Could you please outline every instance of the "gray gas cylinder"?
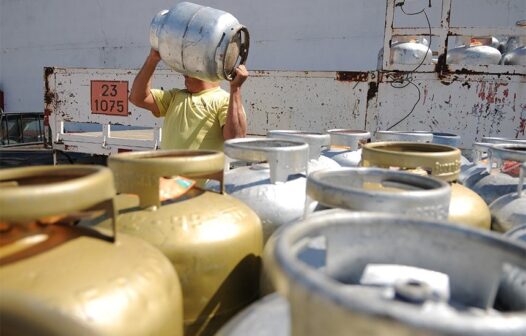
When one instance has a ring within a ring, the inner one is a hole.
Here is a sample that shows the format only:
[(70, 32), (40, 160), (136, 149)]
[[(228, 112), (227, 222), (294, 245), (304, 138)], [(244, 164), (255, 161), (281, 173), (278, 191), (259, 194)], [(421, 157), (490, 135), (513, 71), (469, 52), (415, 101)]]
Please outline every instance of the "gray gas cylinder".
[(327, 208), (338, 208), (359, 211), (388, 213), (405, 215), (409, 214), (416, 217), (447, 220), (449, 212), (449, 206), (451, 195), (451, 189), (448, 183), (432, 177), (413, 174), (408, 172), (369, 167), (361, 167), (357, 168), (343, 168), (314, 172), (307, 177), (307, 202), (316, 202)]
[(498, 198), (489, 205), (492, 216), (492, 229), (497, 231), (504, 232), (508, 231), (518, 226), (526, 224), (526, 196), (523, 191), (524, 179), (526, 172), (526, 163), (522, 163), (520, 172), (520, 176), (516, 192), (504, 195)]
[(215, 336), (290, 336), (290, 305), (285, 297), (277, 293), (273, 293), (265, 296), (261, 299), (245, 309), (233, 318), (225, 325), (220, 330)]
[(370, 132), (363, 130), (339, 129), (332, 129), (327, 131), (330, 136), (330, 148), (322, 152), (322, 155), (336, 161), (341, 167), (358, 167), (361, 159), (361, 145), (366, 142), (370, 141), (371, 136)]
[(391, 48), (391, 55), (390, 59), (392, 64), (415, 65), (422, 63), (431, 63), (432, 51), (429, 46), (429, 42), (425, 39), (415, 36), (399, 36), (394, 39)]
[[(309, 174), (307, 181), (307, 200), (305, 217), (319, 214), (330, 208), (337, 208), (355, 211), (378, 212), (405, 215), (410, 215), (417, 218), (438, 219), (447, 220), (449, 213), (449, 207), (451, 196), (451, 188), (448, 183), (432, 177), (413, 174), (408, 172), (377, 168), (365, 167), (355, 168), (347, 167), (330, 170), (322, 170)], [(270, 238), (265, 247), (263, 255), (263, 268), (261, 282), (262, 293), (268, 293), (277, 288), (285, 286), (283, 276), (275, 266), (275, 262), (272, 252), (281, 230), (277, 230)], [(305, 250), (304, 257), (312, 263), (323, 255), (319, 247), (312, 245)], [(311, 214), (310, 210), (316, 207), (322, 211)]]
[[(519, 179), (504, 173), (500, 172), (500, 163), (504, 160), (509, 160), (522, 162), (526, 161), (526, 145), (490, 144), (492, 145), (483, 144), (488, 152), (488, 163), (486, 170), (478, 171), (470, 176), (465, 180), (464, 185), (470, 188), (482, 197), (487, 204), (490, 204), (498, 198), (504, 195), (511, 193), (516, 190)], [(475, 143), (473, 148), (481, 146), (481, 143)], [(498, 164), (495, 168), (493, 163), (496, 161)]]
[(482, 139), (482, 143), (499, 144), (521, 144), (526, 145), (526, 139), (520, 139), (501, 137), (483, 137)]
[[(218, 334), (222, 336), (255, 335), (261, 336), (362, 335), (459, 335), (476, 336), (524, 335), (526, 331), (526, 283), (522, 280), (526, 271), (526, 245), (496, 234), (463, 227), (453, 226), (443, 222), (389, 214), (351, 212), (340, 210), (327, 210), (291, 225), (282, 227), (272, 252), (287, 284), (279, 293), (266, 296), (231, 320)], [(305, 252), (313, 243), (324, 249), (324, 255), (314, 264), (305, 257)]]
[(464, 44), (447, 51), (447, 63), (450, 64), (479, 65), (495, 65), (499, 63), (502, 56), (499, 50), (494, 47), (494, 42), (492, 37), (468, 37), (464, 39)]
[(433, 140), (433, 134), (430, 132), (401, 131), (383, 131), (379, 130), (381, 131), (376, 131), (375, 136), (375, 142), (386, 141), (401, 141), (410, 142), (427, 143), (431, 143)]
[[(305, 206), (306, 175), (308, 162), (308, 145), (304, 143), (286, 140), (262, 138), (240, 138), (225, 141), (224, 152), (228, 159), (238, 161), (251, 163), (247, 166), (242, 166), (229, 170), (225, 169), (224, 179), (225, 191), (232, 196), (238, 198), (255, 211), (260, 218), (262, 223), (265, 241), (280, 226), (303, 217)], [(213, 189), (218, 187), (217, 182), (209, 182), (206, 186)]]
[(330, 145), (330, 135), (326, 134), (293, 130), (272, 130), (267, 132), (267, 137), (269, 138), (280, 139), (303, 142), (309, 145), (309, 154), (308, 173), (316, 171), (320, 169), (335, 168), (341, 167), (338, 163), (332, 159), (325, 156), (321, 155), (322, 151), (328, 149)]
[[(339, 210), (330, 210), (321, 215), (313, 216), (296, 224), (285, 227), (277, 238), (274, 252), (277, 265), (283, 273), (287, 282), (286, 291), (281, 293), (289, 300), (291, 319), (291, 335), (399, 335), (524, 335), (526, 331), (526, 283), (520, 280), (526, 272), (526, 246), (493, 234), (441, 222), (388, 214), (356, 213)], [(311, 264), (302, 257), (310, 242), (323, 239), (326, 250), (323, 268)]]
[(470, 182), (467, 182), (471, 185), (477, 181), (485, 175), (484, 171), (487, 170), (487, 164), (480, 163), (480, 160), (487, 158), (483, 155), (487, 153), (487, 148), (492, 144), (521, 144), (526, 145), (526, 140), (522, 139), (516, 139), (501, 137), (483, 137), (482, 142), (473, 144), (472, 155), (473, 162), (467, 162), (463, 161), (461, 165), (461, 170), (458, 181), (463, 184), (465, 184), (467, 179), (473, 176)]
[[(526, 36), (514, 36), (510, 38), (506, 46), (506, 53), (502, 56), (501, 64), (508, 65), (526, 65)], [(516, 27), (521, 27), (523, 30), (526, 29), (526, 20), (521, 20), (516, 23)]]
[[(488, 166), (487, 161), (488, 159), (488, 148), (491, 147), (491, 143), (479, 142), (475, 142), (472, 146), (472, 162), (467, 164), (461, 165), (461, 170), (458, 181), (464, 185), (472, 185), (474, 184), (487, 174)], [(483, 162), (484, 159), (486, 162)]]
[(510, 230), (505, 233), (505, 236), (511, 239), (519, 240), (524, 242), (526, 245), (526, 223), (522, 225), (518, 226)]
[[(409, 65), (430, 64), (432, 60), (432, 51), (430, 48), (428, 40), (419, 36), (394, 36), (391, 45), (390, 52), (390, 63), (393, 64)], [(381, 48), (378, 54), (377, 65), (378, 69), (382, 69), (384, 48)]]
[(244, 64), (248, 56), (249, 44), (249, 34), (247, 28), (239, 23), (235, 17), (224, 11), (188, 2), (180, 2), (169, 10), (162, 10), (154, 17), (150, 25), (150, 44), (152, 48), (158, 50), (163, 61), (175, 70), (186, 75), (207, 81), (214, 82), (225, 79), (232, 80), (234, 71), (237, 64)]

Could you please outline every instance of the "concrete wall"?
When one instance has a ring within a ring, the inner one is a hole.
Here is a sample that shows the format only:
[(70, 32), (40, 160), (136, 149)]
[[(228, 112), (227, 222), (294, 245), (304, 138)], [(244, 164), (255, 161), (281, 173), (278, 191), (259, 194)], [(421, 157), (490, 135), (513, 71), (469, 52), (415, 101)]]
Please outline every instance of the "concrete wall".
[[(171, 7), (177, 1), (157, 0), (138, 1), (124, 0), (0, 0), (0, 87), (5, 93), (6, 111), (43, 111), (43, 66), (110, 68), (139, 68), (149, 50), (148, 37), (149, 22), (158, 10)], [(229, 11), (250, 28), (252, 40), (248, 67), (254, 70), (369, 70), (375, 68), (377, 54), (382, 45), (386, 0), (200, 0), (195, 2)], [(454, 0), (459, 13), (470, 14), (453, 16), (456, 21), (466, 20), (476, 25), (510, 26), (519, 19), (526, 18), (526, 0)], [(407, 0), (407, 11), (417, 10), (428, 4), (428, 0)], [(424, 25), (426, 20), (417, 16), (409, 18), (401, 17), (395, 22)], [(441, 1), (433, 0), (433, 8), (428, 10), (433, 23), (440, 14)]]

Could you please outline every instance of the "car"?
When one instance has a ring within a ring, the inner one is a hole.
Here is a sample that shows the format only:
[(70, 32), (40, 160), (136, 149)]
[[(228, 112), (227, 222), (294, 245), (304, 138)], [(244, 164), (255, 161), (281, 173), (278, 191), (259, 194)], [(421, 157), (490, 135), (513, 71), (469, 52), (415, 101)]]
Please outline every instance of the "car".
[[(32, 112), (26, 113), (6, 113), (0, 109), (0, 168), (11, 168), (27, 166), (44, 165), (53, 165), (53, 149), (45, 144), (44, 114)], [(57, 164), (106, 164), (106, 158), (85, 153), (70, 153), (58, 152), (57, 157)]]

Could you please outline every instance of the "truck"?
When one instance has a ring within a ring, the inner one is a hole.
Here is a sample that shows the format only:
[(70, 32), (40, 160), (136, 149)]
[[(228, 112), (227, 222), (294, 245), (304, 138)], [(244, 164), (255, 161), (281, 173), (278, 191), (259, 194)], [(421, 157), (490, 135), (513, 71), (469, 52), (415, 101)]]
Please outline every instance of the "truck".
[[(250, 78), (244, 86), (243, 94), (248, 120), (249, 135), (264, 135), (268, 129), (295, 129), (322, 132), (331, 128), (349, 128), (375, 130), (414, 130), (452, 132), (462, 136), (461, 148), (466, 149), (484, 136), (524, 138), (526, 122), (525, 67), (504, 65), (458, 65), (446, 63), (447, 53), (462, 36), (495, 36), (503, 40), (511, 36), (524, 36), (524, 30), (514, 26), (514, 22), (526, 15), (526, 6), (522, 0), (490, 1), (484, 4), (471, 1), (366, 1), (356, 11), (356, 3), (341, 1), (306, 4), (293, 0), (274, 5), (255, 5), (261, 14), (271, 11), (273, 15), (268, 23), (262, 22), (250, 6), (240, 6), (232, 1), (224, 0), (210, 5), (230, 11), (255, 30), (253, 47), (249, 58)], [(44, 68), (44, 110), (48, 144), (57, 152), (73, 152), (109, 155), (123, 151), (157, 149), (160, 145), (162, 120), (128, 103), (126, 97), (137, 70), (131, 64), (137, 67), (148, 49), (147, 45), (126, 49), (127, 57), (123, 57), (113, 42), (106, 41), (102, 47), (98, 46), (103, 62), (80, 62)], [(428, 38), (433, 52), (433, 61), (417, 67), (390, 63), (391, 43), (394, 36), (418, 36)], [(156, 71), (154, 87), (182, 87), (182, 76), (168, 69)], [(139, 5), (150, 15), (142, 21), (143, 37), (130, 38), (146, 42), (149, 19), (160, 9), (170, 5), (153, 2)], [(108, 31), (108, 18), (99, 29), (122, 42), (124, 30)], [(94, 97), (103, 87), (115, 89), (115, 96), (105, 99)], [(402, 10), (402, 4), (408, 14), (415, 14), (422, 8), (427, 11), (416, 15), (405, 15)], [(319, 20), (308, 20), (307, 15), (318, 14)], [(127, 22), (129, 18), (119, 17), (114, 23)], [(134, 25), (128, 28), (135, 33), (140, 30)], [(271, 10), (277, 6), (290, 12)], [(320, 24), (332, 21), (336, 27)], [(376, 68), (379, 49), (382, 57)], [(487, 22), (498, 23), (489, 28)], [(429, 25), (423, 19), (428, 14)], [(101, 67), (107, 64), (115, 65), (109, 68)], [(289, 15), (294, 10), (299, 15)]]

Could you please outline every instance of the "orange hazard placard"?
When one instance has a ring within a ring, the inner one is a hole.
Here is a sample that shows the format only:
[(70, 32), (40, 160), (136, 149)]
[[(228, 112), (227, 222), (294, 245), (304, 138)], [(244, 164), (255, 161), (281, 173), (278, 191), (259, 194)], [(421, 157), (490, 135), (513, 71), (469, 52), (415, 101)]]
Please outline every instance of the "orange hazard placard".
[(123, 116), (128, 116), (128, 81), (109, 81), (91, 80), (91, 110), (93, 114), (101, 114)]

